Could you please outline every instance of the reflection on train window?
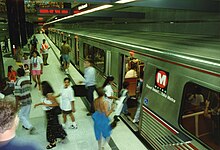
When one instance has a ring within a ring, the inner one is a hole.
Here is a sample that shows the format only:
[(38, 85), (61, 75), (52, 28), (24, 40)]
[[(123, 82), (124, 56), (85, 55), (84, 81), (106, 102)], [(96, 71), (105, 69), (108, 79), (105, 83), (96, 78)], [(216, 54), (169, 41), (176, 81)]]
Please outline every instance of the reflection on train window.
[(139, 121), (140, 109), (141, 95), (143, 82), (144, 68), (144, 62), (132, 56), (124, 56), (124, 64), (125, 68), (124, 82), (128, 82), (129, 84), (128, 89), (128, 93), (130, 97), (127, 101), (128, 113), (126, 113), (130, 116), (128, 118), (134, 122), (138, 122)]
[(184, 128), (192, 134), (208, 145), (214, 149), (220, 149), (220, 97), (220, 93), (204, 87), (193, 83), (187, 83), (184, 88), (182, 116), (181, 123)]
[(102, 72), (106, 71), (104, 70), (105, 68), (105, 51), (101, 49), (94, 46), (92, 46), (88, 44), (84, 43), (83, 46), (83, 51), (84, 49), (83, 53), (84, 59), (92, 59), (94, 62), (94, 66)]

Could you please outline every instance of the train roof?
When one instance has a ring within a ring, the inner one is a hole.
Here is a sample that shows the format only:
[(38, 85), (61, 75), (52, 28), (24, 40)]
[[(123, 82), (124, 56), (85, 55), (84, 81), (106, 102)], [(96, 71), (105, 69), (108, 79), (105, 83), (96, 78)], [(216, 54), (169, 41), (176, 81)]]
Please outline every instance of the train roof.
[(124, 30), (110, 30), (88, 29), (66, 30), (60, 29), (56, 29), (56, 30), (64, 32), (76, 34), (76, 35), (88, 37), (116, 44), (123, 45), (131, 50), (137, 50), (143, 53), (146, 53), (150, 55), (156, 56), (182, 62), (181, 60), (185, 63), (183, 64), (193, 65), (197, 67), (201, 67), (204, 66), (204, 68), (213, 72), (217, 73), (217, 76), (220, 76), (220, 39), (216, 37), (204, 35), (192, 35), (184, 34), (149, 32), (138, 31)]

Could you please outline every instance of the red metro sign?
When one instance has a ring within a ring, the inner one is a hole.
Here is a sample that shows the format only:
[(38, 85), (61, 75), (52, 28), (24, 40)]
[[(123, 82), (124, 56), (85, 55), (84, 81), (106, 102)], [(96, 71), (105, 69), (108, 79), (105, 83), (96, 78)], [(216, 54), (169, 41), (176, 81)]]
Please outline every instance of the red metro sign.
[(156, 72), (155, 83), (155, 88), (161, 91), (162, 92), (167, 93), (167, 89), (169, 76), (169, 73), (165, 71), (159, 69), (158, 68)]

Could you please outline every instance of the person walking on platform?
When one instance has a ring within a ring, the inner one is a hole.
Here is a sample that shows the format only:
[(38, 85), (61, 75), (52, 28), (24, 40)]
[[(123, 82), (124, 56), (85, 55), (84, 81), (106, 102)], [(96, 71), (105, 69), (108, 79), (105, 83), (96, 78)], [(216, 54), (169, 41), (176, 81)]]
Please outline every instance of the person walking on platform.
[[(37, 51), (33, 51), (32, 55), (33, 54), (32, 58), (31, 56), (30, 66), (30, 70), (33, 77), (33, 79), (35, 83), (35, 87), (37, 87), (37, 83), (39, 86), (39, 90), (40, 88), (40, 81), (41, 83), (40, 77), (42, 73), (43, 75), (43, 62), (40, 56), (38, 56), (38, 52)], [(37, 77), (37, 81), (36, 79)]]
[(114, 92), (112, 86), (114, 79), (114, 77), (112, 76), (107, 76), (107, 77), (102, 87), (103, 87), (105, 94), (105, 99), (108, 103), (109, 109), (108, 107), (109, 111), (111, 108), (111, 104), (112, 106), (113, 101), (118, 99), (115, 95), (114, 97)]
[(30, 43), (32, 46), (31, 50), (32, 49), (37, 49), (38, 40), (35, 35), (32, 40), (31, 39)]
[(50, 64), (47, 63), (48, 56), (48, 52), (49, 48), (48, 44), (47, 44), (45, 39), (43, 39), (43, 43), (41, 45), (40, 51), (42, 54), (43, 59), (43, 63), (45, 66)]
[[(87, 112), (87, 116), (91, 116), (94, 111), (94, 104), (93, 102), (94, 98), (93, 93), (96, 87), (96, 72), (94, 67), (92, 66), (93, 62), (91, 59), (86, 59), (84, 62), (84, 68), (85, 66), (84, 74), (85, 82), (85, 86), (87, 89), (87, 93), (86, 97), (90, 104), (90, 109), (88, 114)], [(81, 83), (83, 83), (83, 81), (78, 82)]]
[(42, 148), (37, 145), (36, 141), (30, 141), (21, 137), (17, 137), (16, 134), (16, 130), (18, 126), (19, 122), (19, 119), (17, 114), (18, 108), (16, 108), (15, 103), (6, 98), (2, 101), (0, 101), (0, 149), (3, 150), (42, 150)]
[(75, 119), (73, 113), (74, 111), (75, 113), (75, 108), (74, 103), (75, 99), (74, 96), (74, 92), (71, 86), (70, 85), (70, 78), (66, 77), (64, 80), (64, 86), (62, 86), (61, 91), (61, 95), (60, 93), (61, 98), (60, 105), (62, 110), (63, 116), (64, 126), (66, 126), (67, 116), (68, 115), (70, 116), (72, 123), (70, 127), (68, 128), (77, 129), (77, 125), (75, 121)]
[(61, 138), (62, 142), (63, 141), (65, 140), (67, 135), (62, 126), (59, 122), (58, 115), (59, 114), (56, 110), (57, 107), (59, 107), (59, 104), (56, 99), (57, 96), (54, 96), (54, 91), (52, 87), (47, 81), (43, 81), (41, 84), (42, 86), (41, 91), (42, 89), (42, 94), (44, 97), (40, 100), (43, 102), (34, 105), (34, 109), (35, 108), (38, 106), (43, 105), (43, 109), (46, 113), (47, 123), (47, 130), (46, 132), (47, 140), (49, 143), (50, 144), (46, 146), (47, 149), (51, 149), (54, 147), (56, 147), (57, 138)]
[[(111, 131), (113, 127), (112, 127), (110, 123), (110, 119), (108, 117), (113, 111), (114, 107), (110, 107), (112, 108), (109, 110), (108, 109), (108, 103), (104, 100), (104, 96), (105, 94), (102, 87), (97, 89), (98, 96), (99, 97), (94, 100), (94, 105), (95, 111), (92, 116), (94, 123), (94, 128), (96, 140), (98, 141), (98, 146), (99, 150), (100, 150), (104, 149), (105, 145), (109, 142), (110, 138)], [(102, 135), (105, 139), (104, 143), (102, 143)], [(116, 126), (116, 122), (114, 120), (115, 125), (114, 127)]]
[(64, 63), (64, 69), (66, 74), (69, 74), (68, 70), (69, 66), (69, 62), (70, 62), (69, 58), (69, 54), (71, 51), (71, 47), (67, 44), (65, 40), (64, 39), (63, 44), (61, 47), (61, 51), (60, 51), (62, 58), (62, 59)]
[(15, 88), (14, 93), (16, 100), (16, 106), (19, 107), (20, 107), (19, 116), (19, 118), (22, 123), (22, 127), (25, 129), (30, 131), (30, 134), (36, 134), (36, 130), (31, 123), (30, 124), (29, 118), (31, 107), (32, 102), (30, 88), (30, 83), (29, 79), (25, 77), (25, 72), (23, 68), (18, 68), (17, 73), (19, 78), (16, 80), (15, 84)]

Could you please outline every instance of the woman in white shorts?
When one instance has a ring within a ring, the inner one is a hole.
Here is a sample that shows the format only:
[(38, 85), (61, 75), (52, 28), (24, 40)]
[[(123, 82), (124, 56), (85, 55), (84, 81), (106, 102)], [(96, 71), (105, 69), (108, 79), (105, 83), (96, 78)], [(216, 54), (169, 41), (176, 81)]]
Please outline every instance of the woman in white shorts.
[[(31, 60), (30, 63), (30, 67), (31, 73), (33, 77), (34, 83), (35, 81), (35, 86), (33, 87), (37, 87), (37, 83), (39, 86), (39, 90), (40, 88), (40, 84), (41, 82), (40, 77), (42, 73), (43, 75), (43, 61), (41, 57), (40, 57), (38, 52), (36, 51), (35, 50), (32, 54)], [(37, 81), (36, 79), (37, 77)]]

